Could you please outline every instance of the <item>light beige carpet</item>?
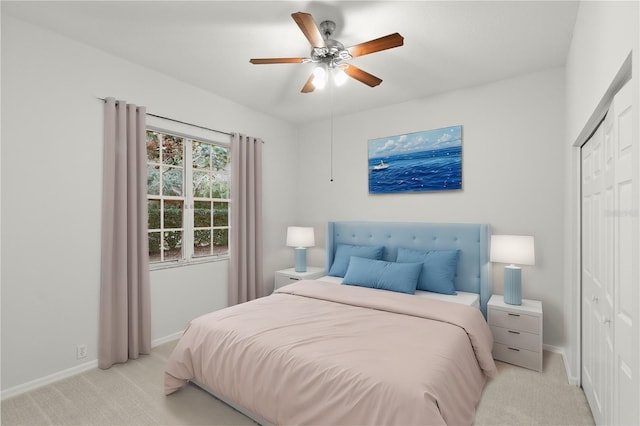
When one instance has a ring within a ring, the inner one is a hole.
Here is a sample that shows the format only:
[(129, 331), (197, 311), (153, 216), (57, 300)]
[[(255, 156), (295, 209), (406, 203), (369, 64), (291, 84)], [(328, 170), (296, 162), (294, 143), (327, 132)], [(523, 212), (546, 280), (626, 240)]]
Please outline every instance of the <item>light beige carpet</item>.
[[(256, 425), (253, 421), (193, 385), (189, 385), (167, 398), (163, 393), (163, 370), (175, 341), (153, 348), (152, 354), (105, 371), (96, 369), (2, 401), (1, 425)], [(542, 374), (499, 362), (499, 376), (486, 386), (478, 408), (476, 425), (594, 425), (583, 391), (566, 383), (566, 376), (561, 357), (557, 354), (545, 352), (545, 370)]]
[(580, 388), (569, 384), (561, 355), (545, 351), (543, 363), (544, 371), (540, 373), (497, 361), (498, 371), (498, 376), (486, 385), (476, 415), (476, 425), (594, 425), (594, 421), (584, 393)]

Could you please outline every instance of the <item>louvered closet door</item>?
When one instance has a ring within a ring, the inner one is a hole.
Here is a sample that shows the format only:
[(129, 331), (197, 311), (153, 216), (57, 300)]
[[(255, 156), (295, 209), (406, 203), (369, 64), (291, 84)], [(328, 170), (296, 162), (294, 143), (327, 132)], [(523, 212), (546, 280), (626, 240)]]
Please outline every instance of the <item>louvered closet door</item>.
[(582, 148), (582, 296), (582, 385), (597, 424), (639, 424), (640, 387), (638, 383), (640, 330), (638, 326), (639, 304), (638, 286), (640, 250), (637, 210), (639, 201), (638, 174), (634, 167), (638, 168), (637, 143), (632, 136), (632, 107), (631, 84), (627, 83), (615, 96), (604, 121), (587, 143)]

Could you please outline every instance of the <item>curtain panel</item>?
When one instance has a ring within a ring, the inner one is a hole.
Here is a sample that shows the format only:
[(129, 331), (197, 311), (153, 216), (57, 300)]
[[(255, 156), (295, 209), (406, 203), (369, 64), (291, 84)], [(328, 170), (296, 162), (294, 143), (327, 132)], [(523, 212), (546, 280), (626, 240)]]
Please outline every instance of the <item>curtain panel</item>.
[(115, 364), (138, 358), (140, 354), (148, 354), (151, 348), (150, 280), (148, 254), (146, 180), (146, 109), (107, 97), (104, 112), (104, 147), (101, 278), (98, 357), (99, 368), (106, 369)]
[(255, 299), (263, 295), (262, 258), (262, 149), (262, 139), (237, 134), (233, 135), (231, 147), (232, 176), (231, 187), (230, 254), (230, 268), (228, 290), (228, 302), (229, 306)]

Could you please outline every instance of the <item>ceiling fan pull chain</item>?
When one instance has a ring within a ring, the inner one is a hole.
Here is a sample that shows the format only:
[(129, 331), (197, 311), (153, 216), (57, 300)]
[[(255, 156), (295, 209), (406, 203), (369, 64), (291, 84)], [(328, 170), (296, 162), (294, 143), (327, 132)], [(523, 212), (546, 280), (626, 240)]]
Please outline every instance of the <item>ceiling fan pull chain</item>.
[(330, 182), (334, 182), (333, 173), (333, 144), (334, 132), (333, 125), (334, 121), (333, 116), (334, 116), (333, 105), (333, 95), (334, 93), (333, 84), (330, 84), (330, 97), (331, 107), (330, 105), (331, 114), (330, 118), (331, 122), (330, 129), (331, 133), (330, 142)]

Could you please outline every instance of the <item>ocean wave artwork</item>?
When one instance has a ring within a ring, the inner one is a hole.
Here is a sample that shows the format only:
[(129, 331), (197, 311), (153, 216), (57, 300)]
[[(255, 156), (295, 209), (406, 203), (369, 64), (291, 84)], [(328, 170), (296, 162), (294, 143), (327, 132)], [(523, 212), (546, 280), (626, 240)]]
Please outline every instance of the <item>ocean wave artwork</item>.
[(386, 193), (462, 190), (462, 125), (443, 128), (369, 140), (368, 145), (368, 158), (369, 192), (373, 194)]

